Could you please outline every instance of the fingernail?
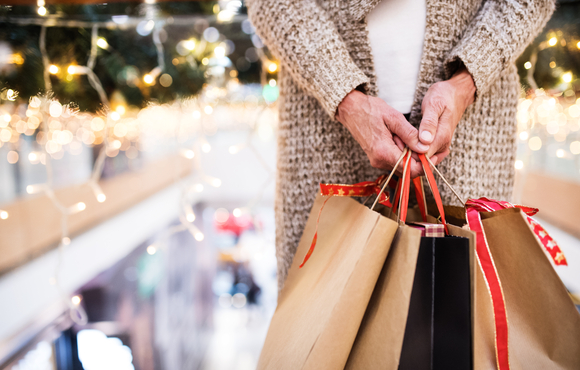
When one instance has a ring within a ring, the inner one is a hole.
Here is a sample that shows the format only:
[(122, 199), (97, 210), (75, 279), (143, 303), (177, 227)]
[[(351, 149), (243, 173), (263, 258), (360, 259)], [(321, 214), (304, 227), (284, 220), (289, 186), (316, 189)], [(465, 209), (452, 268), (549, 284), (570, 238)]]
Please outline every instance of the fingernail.
[(420, 137), (421, 140), (427, 142), (431, 142), (431, 141), (433, 138), (432, 134), (428, 131), (425, 130), (421, 132)]
[(418, 150), (423, 151), (421, 152), (426, 152), (429, 148), (429, 146), (424, 144), (420, 142), (418, 142), (416, 146)]

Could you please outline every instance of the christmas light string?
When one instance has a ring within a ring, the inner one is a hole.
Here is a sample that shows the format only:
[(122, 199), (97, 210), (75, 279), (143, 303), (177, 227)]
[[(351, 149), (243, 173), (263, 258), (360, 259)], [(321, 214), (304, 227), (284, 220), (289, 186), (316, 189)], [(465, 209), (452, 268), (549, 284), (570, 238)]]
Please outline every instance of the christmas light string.
[[(91, 47), (86, 66), (70, 65), (67, 70), (71, 75), (86, 75), (90, 84), (97, 92), (101, 101), (106, 118), (103, 139), (103, 145), (97, 157), (87, 184), (92, 190), (98, 202), (103, 203), (107, 198), (98, 185), (105, 161), (107, 149), (111, 147), (107, 133), (114, 123), (110, 103), (99, 79), (93, 71), (97, 57), (98, 47), (108, 49), (107, 41), (98, 37), (99, 27), (124, 27), (128, 24), (138, 24), (144, 20), (140, 19), (125, 19), (124, 23), (110, 22), (83, 22), (58, 19), (10, 19), (11, 22), (23, 25), (39, 25), (41, 29), (39, 44), (44, 68), (43, 73), (46, 91), (50, 91), (52, 87), (50, 79), (51, 68), (55, 68), (50, 62), (46, 48), (47, 27), (91, 27)], [(65, 247), (70, 243), (68, 224), (68, 216), (83, 211), (86, 207), (85, 203), (80, 202), (68, 207), (61, 203), (54, 195), (51, 156), (44, 145), (42, 145), (46, 162), (47, 180), (45, 184), (28, 185), (27, 193), (44, 193), (52, 202), (61, 215), (61, 238), (58, 248), (58, 256), (54, 274), (49, 280), (57, 289), (69, 308), (71, 319), (79, 325), (84, 325), (88, 319), (80, 303), (81, 299), (76, 295), (69, 300), (60, 287), (59, 276), (62, 266)], [(197, 241), (203, 240), (203, 234), (193, 223), (195, 216), (191, 204), (191, 193), (203, 191), (203, 186), (199, 181), (189, 184), (182, 182), (182, 193), (180, 201), (180, 224), (169, 228), (161, 234), (147, 251), (151, 254), (159, 243), (178, 232), (188, 230)], [(189, 159), (194, 159), (193, 165), (195, 173), (200, 180), (218, 188), (221, 184), (221, 180), (204, 173), (200, 161), (200, 152), (207, 153), (212, 149), (204, 134), (200, 133), (193, 149), (189, 148), (180, 148), (179, 153)], [(268, 173), (268, 178), (257, 195), (245, 208), (251, 208), (261, 199), (264, 189), (274, 180), (274, 173), (257, 149), (252, 144), (252, 138), (255, 134), (258, 124), (252, 126), (247, 122), (250, 129), (247, 141), (240, 149), (249, 148)], [(152, 37), (156, 48), (158, 65), (147, 74), (154, 80), (164, 69), (164, 50), (160, 35), (166, 21), (154, 21)], [(48, 135), (50, 105), (55, 103), (65, 110), (71, 110), (68, 106), (63, 107), (57, 102), (50, 99), (49, 93), (40, 99), (39, 112), (43, 117), (43, 133)], [(269, 61), (259, 48), (261, 61), (268, 67), (272, 74), (278, 66), (273, 62)], [(202, 38), (194, 53), (199, 56), (208, 43)], [(185, 23), (191, 24), (191, 19), (200, 17), (187, 17), (187, 21), (182, 17), (179, 22), (171, 18), (172, 23)], [(207, 115), (211, 114), (211, 105), (206, 105), (203, 109)], [(198, 108), (195, 112), (202, 110), (200, 99), (195, 99)], [(8, 217), (5, 211), (0, 210), (0, 218), (4, 219)], [(255, 120), (256, 123), (265, 109), (260, 109)], [(177, 125), (175, 138), (177, 139), (180, 125)]]
[[(575, 93), (570, 84), (575, 80), (571, 72), (559, 71), (561, 82), (560, 88), (565, 91), (561, 94), (552, 94), (538, 87), (534, 77), (538, 59), (539, 52), (558, 45), (566, 47), (567, 43), (561, 32), (549, 32), (546, 40), (541, 42), (532, 49), (528, 60), (524, 64), (527, 80), (533, 93), (520, 101), (517, 109), (518, 136), (521, 141), (527, 142), (525, 158), (531, 158), (532, 152), (540, 150), (545, 143), (541, 140), (545, 133), (552, 136), (557, 143), (565, 143), (570, 132), (580, 131), (580, 99), (576, 99)], [(580, 154), (580, 140), (574, 140), (569, 145), (569, 152), (561, 147), (550, 154), (555, 154), (557, 158), (564, 158), (568, 156), (568, 152), (574, 155)], [(522, 170), (525, 166), (523, 160), (519, 159), (514, 162), (515, 170)], [(550, 61), (550, 69), (556, 68), (556, 61)], [(580, 50), (580, 42), (576, 42), (576, 48)], [(523, 180), (520, 186), (524, 186)]]
[[(68, 222), (68, 217), (76, 213), (83, 211), (86, 207), (85, 203), (79, 202), (71, 206), (64, 205), (55, 196), (53, 185), (53, 173), (50, 155), (43, 144), (42, 148), (46, 159), (47, 183), (26, 186), (28, 194), (44, 193), (51, 201), (61, 216), (61, 237), (58, 247), (58, 255), (54, 275), (49, 282), (54, 285), (68, 307), (70, 317), (76, 324), (83, 325), (87, 324), (87, 315), (77, 296), (70, 300), (62, 289), (59, 277), (63, 262), (65, 248), (70, 242)], [(90, 177), (87, 184), (93, 191), (98, 202), (102, 203), (106, 200), (106, 196), (101, 189), (98, 183), (100, 179), (106, 158), (106, 152), (110, 145), (107, 133), (113, 120), (111, 116), (111, 106), (100, 80), (93, 71), (96, 62), (98, 49), (98, 24), (92, 24), (91, 47), (86, 66), (70, 65), (67, 70), (69, 74), (86, 75), (90, 84), (97, 92), (101, 101), (106, 118), (105, 133), (103, 140), (103, 145), (97, 157)], [(43, 117), (43, 132), (48, 138), (48, 123), (50, 118), (47, 113), (51, 108), (51, 104), (61, 104), (50, 99), (49, 91), (53, 88), (50, 79), (50, 62), (46, 48), (46, 41), (47, 27), (56, 26), (54, 21), (50, 25), (45, 23), (41, 27), (39, 46), (42, 56), (45, 87), (47, 93), (45, 97), (40, 98), (39, 112)], [(158, 55), (158, 65), (150, 72), (154, 80), (164, 69), (164, 50), (159, 35), (164, 25), (160, 22), (154, 25), (153, 39)], [(203, 234), (197, 230), (194, 234), (195, 240), (203, 239)], [(185, 227), (191, 229), (193, 225), (186, 226), (191, 223), (180, 218)]]

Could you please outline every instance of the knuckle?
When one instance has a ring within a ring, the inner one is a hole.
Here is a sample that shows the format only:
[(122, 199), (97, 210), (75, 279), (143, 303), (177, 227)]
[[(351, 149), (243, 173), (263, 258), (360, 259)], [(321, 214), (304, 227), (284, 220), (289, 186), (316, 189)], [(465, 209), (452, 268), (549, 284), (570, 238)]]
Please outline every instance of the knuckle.
[(438, 125), (438, 120), (433, 116), (424, 116), (421, 122), (421, 126), (424, 128), (426, 128), (432, 130), (436, 129)]
[(383, 164), (383, 160), (377, 152), (373, 153), (368, 156), (371, 166), (375, 168), (382, 168), (384, 163)]
[(438, 94), (438, 95), (433, 96), (430, 103), (437, 111), (442, 112), (446, 106), (447, 103), (445, 98), (441, 95)]
[(377, 148), (368, 156), (372, 167), (377, 168), (383, 169), (387, 168), (388, 164), (388, 154), (386, 148), (379, 147), (381, 148)]

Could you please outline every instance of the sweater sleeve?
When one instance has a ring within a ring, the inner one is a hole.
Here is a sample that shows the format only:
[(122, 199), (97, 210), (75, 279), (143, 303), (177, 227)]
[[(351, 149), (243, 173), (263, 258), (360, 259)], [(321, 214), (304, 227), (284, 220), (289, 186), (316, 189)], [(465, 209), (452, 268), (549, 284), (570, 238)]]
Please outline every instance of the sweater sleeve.
[(316, 98), (328, 114), (334, 118), (338, 106), (345, 96), (360, 85), (369, 84), (369, 79), (353, 61), (346, 47), (333, 22), (325, 11), (313, 0), (252, 0), (247, 2), (249, 17), (257, 32), (274, 56), (279, 59), (281, 63), (301, 88), (308, 94)]
[(486, 0), (479, 10), (460, 41), (449, 53), (445, 63), (445, 70), (447, 79), (456, 71), (460, 63), (464, 64), (473, 77), (476, 87), (476, 97), (486, 92), (504, 70), (522, 53), (525, 48), (541, 30), (549, 19), (555, 7), (555, 0)]

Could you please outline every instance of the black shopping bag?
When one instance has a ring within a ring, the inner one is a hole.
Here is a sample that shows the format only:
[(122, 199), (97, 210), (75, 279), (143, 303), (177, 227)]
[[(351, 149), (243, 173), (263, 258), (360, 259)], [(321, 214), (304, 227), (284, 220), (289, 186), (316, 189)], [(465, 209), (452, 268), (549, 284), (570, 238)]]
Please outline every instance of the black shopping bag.
[(399, 366), (399, 370), (427, 370), (472, 369), (472, 343), (469, 244), (469, 238), (451, 237), (422, 237), (418, 256)]

